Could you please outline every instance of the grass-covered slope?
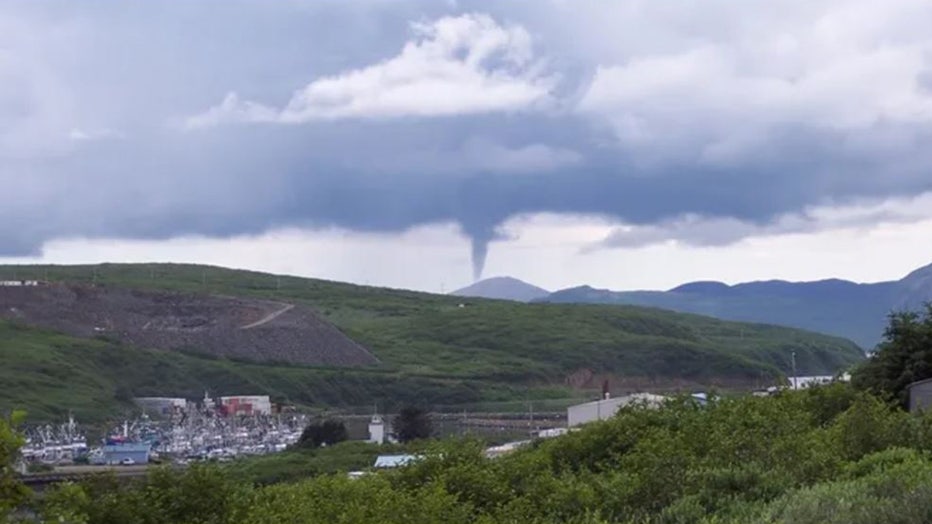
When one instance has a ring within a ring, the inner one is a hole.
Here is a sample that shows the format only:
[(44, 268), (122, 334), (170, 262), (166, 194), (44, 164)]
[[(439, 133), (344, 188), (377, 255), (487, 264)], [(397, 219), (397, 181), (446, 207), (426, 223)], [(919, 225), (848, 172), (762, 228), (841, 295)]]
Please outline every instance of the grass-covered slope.
[[(455, 380), (409, 375), (390, 369), (348, 370), (259, 364), (206, 357), (200, 355), (133, 348), (104, 340), (85, 340), (11, 323), (0, 321), (0, 414), (15, 409), (25, 409), (31, 421), (59, 419), (70, 411), (83, 421), (95, 421), (117, 416), (130, 407), (132, 396), (180, 396), (199, 399), (207, 389), (213, 394), (270, 394), (274, 399), (309, 406), (370, 406), (377, 400), (383, 407), (390, 403), (415, 403), (428, 399), (435, 404), (455, 404), (514, 398), (517, 392), (508, 386), (473, 380)], [(553, 396), (567, 393), (542, 389), (537, 394)]]
[(135, 265), (0, 267), (0, 277), (94, 283), (98, 285), (267, 298), (311, 306), (378, 357), (382, 364), (358, 370), (267, 365), (127, 347), (103, 340), (80, 340), (10, 324), (0, 324), (0, 356), (3, 360), (1, 406), (26, 401), (25, 408), (45, 414), (83, 405), (90, 409), (134, 395), (200, 395), (205, 387), (216, 393), (267, 393), (304, 405), (366, 405), (416, 400), (437, 405), (525, 398), (527, 386), (532, 386), (531, 396), (567, 395), (566, 378), (576, 373), (712, 384), (769, 379), (790, 370), (791, 352), (795, 350), (800, 373), (828, 373), (860, 360), (861, 351), (850, 341), (792, 329), (728, 322), (697, 316), (643, 308), (582, 305), (526, 304), (445, 296), (200, 266), (151, 264)]

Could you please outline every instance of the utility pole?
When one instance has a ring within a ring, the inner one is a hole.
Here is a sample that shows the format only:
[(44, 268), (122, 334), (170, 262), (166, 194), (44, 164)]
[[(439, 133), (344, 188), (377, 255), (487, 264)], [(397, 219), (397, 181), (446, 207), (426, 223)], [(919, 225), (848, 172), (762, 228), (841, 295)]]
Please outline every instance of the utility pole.
[(533, 431), (534, 429), (534, 421), (533, 402), (529, 401), (528, 403), (529, 415), (529, 431)]
[(796, 366), (796, 352), (792, 351), (791, 355), (792, 359), (792, 367), (793, 377), (792, 381), (794, 390), (798, 389), (797, 367)]

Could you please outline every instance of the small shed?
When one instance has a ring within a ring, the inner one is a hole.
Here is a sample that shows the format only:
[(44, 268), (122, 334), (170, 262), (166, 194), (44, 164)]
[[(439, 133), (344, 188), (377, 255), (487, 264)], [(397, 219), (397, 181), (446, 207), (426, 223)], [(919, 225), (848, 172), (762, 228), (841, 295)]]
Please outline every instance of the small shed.
[(932, 378), (927, 379), (918, 381), (913, 383), (908, 386), (909, 396), (909, 412), (932, 410)]

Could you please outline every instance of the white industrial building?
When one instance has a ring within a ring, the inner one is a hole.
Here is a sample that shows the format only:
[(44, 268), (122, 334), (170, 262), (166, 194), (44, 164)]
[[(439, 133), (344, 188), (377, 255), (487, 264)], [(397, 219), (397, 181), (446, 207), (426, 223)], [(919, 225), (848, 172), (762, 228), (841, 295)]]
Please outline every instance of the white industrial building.
[(39, 286), (39, 281), (33, 280), (5, 280), (0, 282), (0, 287), (32, 287)]
[(604, 420), (614, 416), (617, 411), (623, 407), (638, 403), (644, 403), (651, 407), (659, 407), (666, 398), (660, 395), (645, 393), (638, 393), (615, 398), (606, 398), (568, 407), (567, 412), (567, 426), (572, 427), (598, 420)]
[(385, 423), (380, 415), (376, 414), (372, 418), (368, 426), (369, 436), (367, 442), (382, 445), (385, 441)]
[(788, 377), (791, 389), (804, 389), (818, 385), (825, 385), (831, 383), (834, 377), (830, 375), (825, 376), (794, 376)]

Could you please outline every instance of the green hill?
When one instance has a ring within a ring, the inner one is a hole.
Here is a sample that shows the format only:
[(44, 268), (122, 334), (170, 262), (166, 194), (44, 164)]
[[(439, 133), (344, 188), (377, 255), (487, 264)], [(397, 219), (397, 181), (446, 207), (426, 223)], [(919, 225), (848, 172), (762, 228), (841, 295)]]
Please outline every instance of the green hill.
[(0, 322), (0, 384), (0, 408), (25, 407), (37, 418), (56, 416), (72, 408), (81, 416), (92, 418), (126, 405), (132, 395), (202, 396), (205, 387), (213, 394), (260, 393), (308, 406), (372, 406), (416, 401), (436, 406), (581, 395), (580, 389), (597, 387), (597, 380), (610, 377), (614, 387), (647, 383), (663, 389), (699, 385), (748, 386), (789, 372), (791, 352), (795, 351), (800, 374), (832, 373), (863, 358), (860, 350), (847, 340), (787, 328), (729, 322), (699, 316), (638, 307), (610, 307), (594, 305), (527, 304), (446, 296), (192, 265), (103, 265), (95, 266), (0, 266), (0, 279), (11, 278), (92, 283), (98, 286), (170, 290), (188, 293), (263, 298), (311, 307), (379, 358), (380, 364), (354, 368), (327, 368), (224, 359), (197, 353), (135, 348), (107, 339), (78, 339), (8, 321)]

